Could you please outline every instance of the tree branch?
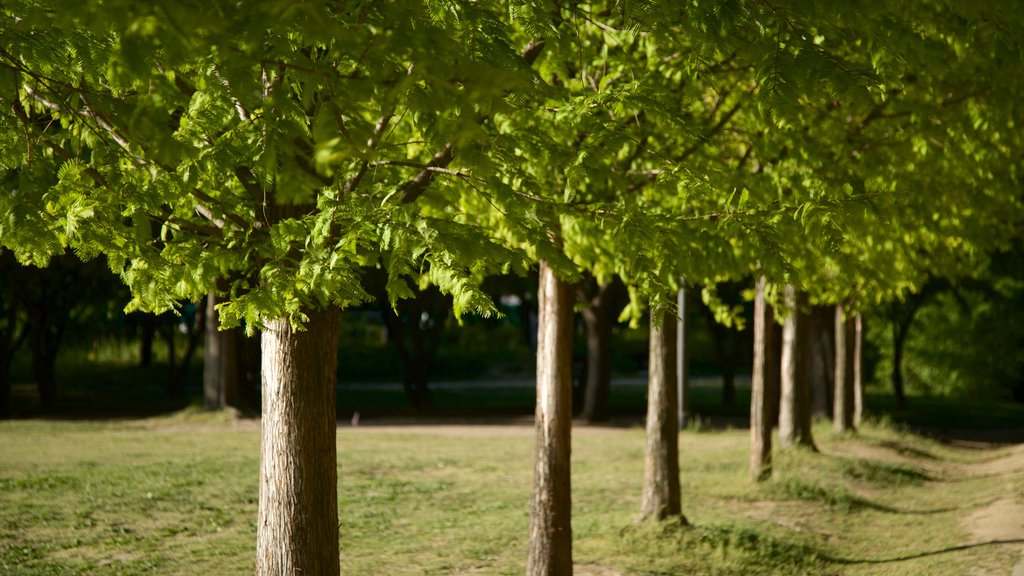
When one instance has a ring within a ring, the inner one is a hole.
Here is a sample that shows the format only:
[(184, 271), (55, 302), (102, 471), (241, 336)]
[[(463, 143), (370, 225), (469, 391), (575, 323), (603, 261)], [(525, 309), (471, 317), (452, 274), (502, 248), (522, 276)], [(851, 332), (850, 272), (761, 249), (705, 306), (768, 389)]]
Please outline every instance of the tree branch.
[(452, 160), (452, 147), (451, 143), (446, 143), (442, 149), (436, 153), (429, 163), (411, 180), (405, 183), (399, 190), (402, 195), (402, 203), (410, 203), (414, 201), (423, 193), (433, 180), (437, 171), (434, 169), (445, 168)]

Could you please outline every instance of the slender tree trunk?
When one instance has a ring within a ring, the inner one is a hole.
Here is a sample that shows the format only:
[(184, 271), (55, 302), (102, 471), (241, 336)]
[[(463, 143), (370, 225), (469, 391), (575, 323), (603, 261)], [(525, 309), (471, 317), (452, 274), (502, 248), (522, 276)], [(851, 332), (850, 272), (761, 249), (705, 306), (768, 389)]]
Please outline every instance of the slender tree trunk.
[(836, 433), (845, 433), (853, 430), (853, 405), (854, 401), (853, 378), (853, 347), (855, 337), (852, 332), (854, 327), (853, 320), (846, 317), (842, 305), (836, 305), (835, 310), (834, 330), (835, 334), (835, 353), (833, 423)]
[(860, 427), (863, 421), (864, 408), (863, 395), (863, 360), (862, 356), (863, 336), (863, 323), (862, 314), (858, 313), (854, 319), (854, 341), (853, 364), (853, 390), (854, 396), (853, 405), (853, 423), (855, 427)]
[(784, 295), (787, 312), (783, 327), (779, 434), (781, 447), (786, 448), (796, 444), (814, 447), (811, 430), (811, 419), (808, 347), (808, 317), (802, 310), (804, 304), (802, 295), (792, 285), (786, 285)]
[(156, 335), (156, 316), (149, 313), (142, 313), (141, 320), (140, 363), (140, 367), (148, 367), (151, 365), (153, 356), (153, 345)]
[(336, 419), (335, 410), (336, 360), (339, 331), (339, 310), (333, 307), (320, 311), (306, 311), (309, 318), (304, 331), (296, 331), (286, 319), (270, 320), (262, 334), (263, 360), (263, 399), (256, 574), (260, 576), (336, 576), (340, 573), (337, 491)]
[(245, 379), (245, 372), (246, 366), (242, 354), (245, 336), (241, 328), (233, 328), (219, 333), (221, 345), (220, 381), (219, 400), (221, 407), (228, 407), (241, 408), (244, 404), (242, 389), (242, 383)]
[(572, 367), (572, 346), (574, 289), (559, 278), (543, 260), (540, 265), (538, 300), (539, 309), (538, 322), (536, 435), (534, 479), (526, 576), (566, 576), (572, 573), (571, 496), (570, 482)]
[(677, 391), (679, 400), (678, 417), (680, 431), (685, 428), (690, 414), (690, 397), (689, 390), (690, 386), (689, 369), (689, 339), (687, 326), (686, 283), (677, 293), (677, 305), (679, 315), (677, 321), (677, 349), (676, 353), (677, 371)]
[(677, 342), (677, 331), (674, 323), (675, 315), (665, 314), (659, 319), (652, 313), (649, 348), (649, 374), (644, 483), (642, 492), (641, 515), (644, 519), (663, 520), (676, 517), (685, 525), (686, 519), (682, 516), (679, 477), (678, 437), (679, 432), (676, 379), (675, 351)]
[(589, 298), (589, 306), (583, 308), (581, 315), (586, 328), (587, 348), (583, 405), (580, 417), (583, 422), (594, 423), (607, 421), (609, 417), (608, 406), (611, 382), (611, 343), (615, 317), (617, 297), (621, 286), (617, 279), (597, 285), (594, 295)]
[(771, 411), (771, 396), (768, 386), (773, 349), (772, 342), (774, 321), (772, 312), (765, 299), (766, 281), (765, 277), (758, 277), (754, 307), (754, 347), (751, 398), (751, 445), (750, 468), (751, 477), (756, 481), (766, 481), (771, 475), (771, 442), (772, 424), (770, 415)]
[(775, 319), (776, 315), (770, 306), (768, 312), (773, 320), (769, 328), (772, 333), (769, 343), (770, 353), (766, 359), (766, 384), (770, 408), (769, 417), (772, 428), (779, 426), (780, 418), (781, 376), (781, 367), (783, 328)]
[(205, 327), (203, 363), (203, 388), (204, 408), (208, 410), (216, 410), (224, 407), (222, 394), (223, 384), (222, 377), (225, 362), (222, 347), (224, 340), (223, 336), (219, 329), (219, 316), (215, 307), (218, 301), (216, 294), (212, 292), (207, 295), (207, 304), (204, 317)]
[(33, 318), (37, 323), (29, 327), (28, 342), (32, 358), (31, 362), (33, 375), (36, 382), (37, 390), (43, 410), (50, 413), (56, 408), (57, 400), (57, 389), (55, 371), (60, 342), (63, 332), (63, 322), (51, 319)]

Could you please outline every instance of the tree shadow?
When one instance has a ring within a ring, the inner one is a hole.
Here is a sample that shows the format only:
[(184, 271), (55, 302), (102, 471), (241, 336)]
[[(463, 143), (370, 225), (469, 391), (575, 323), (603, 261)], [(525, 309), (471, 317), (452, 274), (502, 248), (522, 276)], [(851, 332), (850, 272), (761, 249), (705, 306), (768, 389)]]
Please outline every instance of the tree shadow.
[(993, 540), (979, 543), (967, 544), (912, 554), (903, 555), (890, 558), (874, 559), (866, 559), (846, 558), (827, 556), (822, 556), (829, 561), (838, 564), (852, 565), (857, 564), (880, 564), (900, 562), (951, 553), (982, 547), (1004, 545), (1013, 545), (1024, 544), (1024, 539), (1011, 539), (1007, 540)]

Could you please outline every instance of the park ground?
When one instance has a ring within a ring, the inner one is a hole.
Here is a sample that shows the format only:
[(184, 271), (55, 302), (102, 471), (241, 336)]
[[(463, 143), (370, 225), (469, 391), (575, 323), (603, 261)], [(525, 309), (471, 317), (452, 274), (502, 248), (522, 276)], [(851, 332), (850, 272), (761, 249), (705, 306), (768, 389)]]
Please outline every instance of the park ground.
[[(825, 422), (816, 427), (819, 454), (801, 450), (776, 451), (774, 479), (758, 486), (747, 480), (747, 430), (704, 426), (681, 433), (682, 492), (689, 526), (637, 524), (645, 433), (635, 422), (621, 421), (615, 426), (575, 428), (573, 459), (574, 556), (579, 576), (627, 576), (680, 574), (1009, 575), (1024, 562), (1024, 445), (930, 438), (884, 422), (869, 423), (855, 436), (833, 436)], [(254, 559), (259, 420), (188, 410), (158, 417), (109, 421), (28, 420), (0, 422), (0, 573), (11, 576), (74, 574), (249, 574)], [(342, 574), (521, 574), (525, 560), (534, 431), (528, 418), (469, 423), (395, 420), (339, 425), (338, 444)]]

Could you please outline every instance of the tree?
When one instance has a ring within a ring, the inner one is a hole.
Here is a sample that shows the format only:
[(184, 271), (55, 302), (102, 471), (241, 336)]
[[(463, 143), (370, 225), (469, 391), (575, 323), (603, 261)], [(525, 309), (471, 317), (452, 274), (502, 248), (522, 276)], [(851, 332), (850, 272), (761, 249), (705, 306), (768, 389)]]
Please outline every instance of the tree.
[(835, 355), (833, 420), (834, 430), (838, 433), (846, 433), (854, 430), (854, 404), (855, 394), (854, 390), (855, 334), (854, 318), (849, 318), (841, 306), (836, 306), (834, 311)]
[(607, 421), (609, 417), (608, 408), (612, 371), (611, 361), (613, 329), (620, 310), (624, 304), (625, 288), (618, 276), (608, 281), (600, 282), (591, 277), (581, 283), (579, 299), (585, 304), (580, 313), (586, 328), (586, 363), (583, 402), (579, 417), (583, 422), (594, 423)]
[(531, 509), (527, 575), (556, 575), (572, 573), (572, 545), (570, 469), (572, 406), (572, 386), (571, 359), (574, 292), (573, 286), (560, 279), (552, 268), (542, 261), (540, 265), (538, 299), (537, 400), (535, 419), (536, 437), (534, 464), (534, 484)]
[(784, 290), (785, 313), (783, 327), (779, 428), (780, 444), (784, 449), (797, 444), (815, 449), (811, 427), (811, 394), (809, 378), (809, 364), (807, 331), (809, 318), (806, 309), (806, 296), (802, 294), (792, 285), (787, 285)]
[(762, 481), (771, 477), (771, 436), (772, 432), (771, 405), (772, 395), (769, 390), (769, 380), (778, 367), (773, 361), (774, 317), (766, 299), (767, 279), (762, 276), (756, 280), (753, 327), (754, 333), (754, 355), (751, 388), (751, 441), (750, 474), (755, 481)]
[(220, 324), (262, 331), (264, 395), (257, 573), (338, 573), (333, 396), (337, 307), (369, 299), (357, 276), (360, 266), (379, 263), (389, 271), (388, 292), (393, 301), (411, 295), (406, 278), (433, 283), (454, 297), (456, 313), (495, 310), (472, 280), (488, 269), (523, 270), (524, 256), (501, 246), (454, 200), (460, 187), (474, 189), (489, 176), (500, 193), (503, 177), (500, 137), (486, 120), (510, 111), (532, 79), (490, 8), (466, 3), (453, 13), (436, 4), (404, 3), (347, 8), (321, 3), (260, 2), (241, 10), (229, 3), (204, 4), (202, 11), (185, 4), (48, 5), (6, 3), (0, 70), (3, 79), (0, 162), (17, 190), (0, 198), (0, 242), (22, 261), (45, 266), (69, 245), (85, 260), (101, 255), (133, 292), (129, 309), (165, 310), (214, 292), (223, 297)]
[(682, 513), (680, 492), (678, 440), (679, 435), (676, 355), (677, 331), (674, 324), (675, 314), (663, 313), (660, 317), (652, 310), (650, 328), (649, 359), (648, 406), (646, 422), (647, 440), (645, 453), (644, 482), (641, 504), (641, 514), (643, 518), (657, 520), (676, 519), (683, 524), (687, 522)]

